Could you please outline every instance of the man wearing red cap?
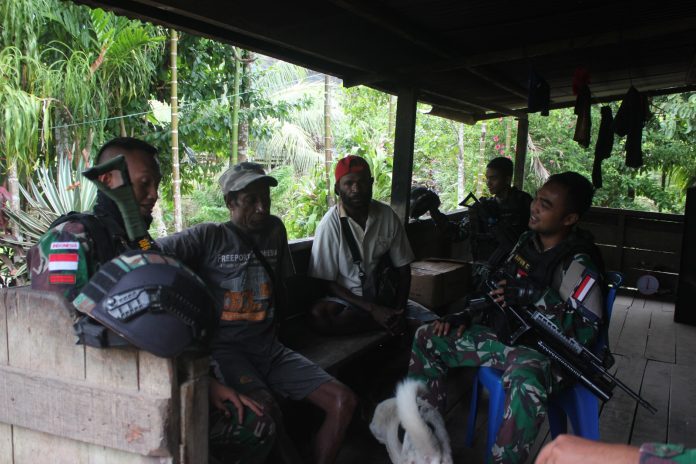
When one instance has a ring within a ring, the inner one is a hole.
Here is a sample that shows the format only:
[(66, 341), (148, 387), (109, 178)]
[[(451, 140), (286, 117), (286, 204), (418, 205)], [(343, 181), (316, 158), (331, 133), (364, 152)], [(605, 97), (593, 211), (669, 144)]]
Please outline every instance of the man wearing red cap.
[[(311, 312), (313, 321), (318, 330), (331, 333), (349, 333), (382, 326), (391, 332), (397, 333), (402, 331), (404, 318), (414, 324), (437, 319), (436, 315), (417, 303), (408, 300), (410, 281), (410, 264), (415, 258), (407, 238), (404, 227), (398, 217), (388, 205), (372, 199), (373, 179), (367, 162), (359, 156), (348, 156), (338, 161), (335, 171), (335, 192), (339, 197), (339, 202), (326, 213), (317, 228), (313, 244), (308, 273), (312, 277), (326, 281), (329, 296), (316, 303)], [(383, 274), (381, 270), (386, 261), (390, 261), (390, 265), (396, 275), (394, 292), (385, 291), (387, 285), (380, 285), (377, 278)]]

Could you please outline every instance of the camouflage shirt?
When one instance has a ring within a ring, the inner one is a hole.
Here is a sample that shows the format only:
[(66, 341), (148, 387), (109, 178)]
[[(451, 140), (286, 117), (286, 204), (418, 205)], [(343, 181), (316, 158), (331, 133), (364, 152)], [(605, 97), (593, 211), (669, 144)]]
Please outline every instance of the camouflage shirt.
[[(94, 242), (83, 224), (78, 221), (66, 221), (52, 228), (46, 232), (35, 246), (30, 249), (27, 258), (31, 281), (31, 288), (37, 290), (59, 292), (70, 301), (76, 297), (82, 288), (96, 271), (100, 264), (96, 254)], [(116, 246), (117, 250), (122, 251), (126, 248), (125, 241), (121, 240)], [(114, 234), (114, 241), (119, 241)]]
[(696, 449), (686, 449), (683, 445), (673, 444), (645, 443), (640, 447), (640, 464), (696, 464)]
[[(535, 304), (536, 308), (551, 318), (563, 333), (574, 338), (583, 345), (590, 345), (597, 336), (602, 319), (604, 302), (601, 278), (596, 265), (587, 253), (575, 253), (571, 250), (567, 259), (563, 259), (553, 270), (550, 283)], [(519, 251), (520, 245), (529, 240), (532, 247), (542, 256), (554, 250), (544, 251), (537, 235), (531, 231), (523, 234), (507, 261), (508, 273), (524, 278), (531, 269), (532, 264), (525, 262), (525, 258)]]

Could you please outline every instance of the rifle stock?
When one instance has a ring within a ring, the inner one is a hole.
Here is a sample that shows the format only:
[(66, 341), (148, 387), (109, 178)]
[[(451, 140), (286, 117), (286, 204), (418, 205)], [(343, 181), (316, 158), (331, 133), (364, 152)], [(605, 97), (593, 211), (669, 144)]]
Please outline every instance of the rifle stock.
[[(143, 250), (148, 250), (152, 248), (154, 244), (149, 234), (142, 218), (133, 192), (125, 158), (123, 155), (118, 155), (112, 159), (86, 170), (82, 172), (82, 175), (92, 182), (108, 197), (115, 202), (123, 218), (125, 227), (129, 240)], [(112, 171), (116, 171), (120, 174), (123, 184), (114, 188), (110, 188), (107, 184), (99, 180), (99, 176)]]
[[(527, 334), (531, 337), (531, 345), (554, 361), (568, 374), (581, 383), (600, 399), (605, 402), (611, 398), (613, 387), (617, 386), (654, 415), (658, 410), (606, 369), (601, 360), (592, 352), (573, 338), (566, 335), (547, 317), (537, 310), (531, 311), (525, 307), (519, 308), (509, 304), (501, 305), (488, 293), (487, 298), (498, 309), (504, 312), (508, 319), (514, 322), (519, 327), (510, 337), (510, 344), (518, 343), (522, 335)], [(491, 290), (496, 288), (496, 283), (491, 280), (486, 282)]]

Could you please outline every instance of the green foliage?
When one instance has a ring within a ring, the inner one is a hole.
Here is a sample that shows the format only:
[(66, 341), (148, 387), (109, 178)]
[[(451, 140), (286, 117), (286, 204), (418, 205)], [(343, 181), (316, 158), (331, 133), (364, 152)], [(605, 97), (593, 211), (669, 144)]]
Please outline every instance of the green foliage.
[[(151, 116), (151, 101), (169, 102), (169, 56), (164, 28), (55, 0), (0, 0), (0, 180), (14, 161), (31, 197), (41, 196), (52, 212), (60, 208), (49, 192), (34, 191), (31, 186), (41, 182), (42, 170), (35, 167), (84, 158), (106, 140), (123, 132), (144, 138), (159, 148), (164, 176), (161, 189), (165, 223), (171, 223), (172, 194), (169, 122)], [(228, 214), (215, 180), (229, 162), (232, 131), (233, 70), (239, 56), (253, 61), (242, 69), (239, 121), (249, 127), (248, 156), (270, 168), (280, 184), (272, 190), (273, 212), (285, 220), (291, 238), (311, 235), (328, 207), (327, 195), (333, 195), (333, 179), (327, 181), (324, 169), (324, 77), (299, 67), (259, 56), (208, 39), (182, 34), (179, 40), (178, 74), (179, 86), (179, 139), (195, 153), (197, 163), (189, 162), (181, 145), (181, 172), (185, 225), (208, 221), (227, 221)], [(645, 127), (643, 148), (645, 165), (638, 170), (624, 167), (624, 140), (616, 138), (612, 156), (603, 163), (604, 187), (596, 193), (596, 205), (682, 212), (685, 188), (696, 181), (696, 93), (653, 98), (651, 108), (654, 115)], [(454, 209), (467, 191), (486, 191), (482, 184), (486, 162), (497, 156), (513, 156), (517, 129), (510, 118), (493, 119), (470, 126), (427, 115), (428, 107), (419, 104), (416, 125), (413, 181), (439, 191), (445, 210)], [(364, 87), (344, 88), (332, 84), (331, 124), (335, 160), (351, 153), (366, 157), (375, 178), (373, 197), (388, 203), (392, 186), (394, 103), (392, 96)], [(586, 150), (572, 140), (576, 119), (571, 109), (553, 111), (549, 117), (530, 115), (530, 138), (525, 181), (525, 189), (532, 192), (551, 174), (572, 169), (590, 177), (594, 155), (594, 143)], [(24, 198), (32, 220), (43, 217), (41, 207)], [(599, 107), (592, 107), (593, 138), (599, 126)], [(37, 232), (25, 232), (25, 239), (35, 236)]]
[(206, 183), (200, 185), (192, 191), (191, 195), (187, 197), (184, 203), (184, 209), (185, 227), (204, 222), (225, 222), (229, 220), (229, 212), (225, 204), (222, 193), (217, 183)]
[[(86, 211), (91, 209), (96, 199), (96, 186), (90, 181), (79, 182), (84, 165), (80, 163), (75, 171), (70, 162), (62, 159), (58, 164), (55, 174), (53, 168), (46, 166), (40, 166), (36, 173), (38, 180), (28, 179), (28, 187), (19, 186), (24, 201), (27, 205), (26, 210), (13, 211), (4, 205), (0, 205), (0, 211), (8, 216), (15, 224), (13, 233), (0, 236), (0, 246), (12, 249), (15, 255), (24, 257), (28, 249), (39, 241), (41, 236), (48, 230), (51, 223), (61, 215), (74, 211)], [(26, 266), (23, 262), (16, 268), (4, 262), (6, 275), (11, 274), (13, 278), (22, 278), (27, 272)]]

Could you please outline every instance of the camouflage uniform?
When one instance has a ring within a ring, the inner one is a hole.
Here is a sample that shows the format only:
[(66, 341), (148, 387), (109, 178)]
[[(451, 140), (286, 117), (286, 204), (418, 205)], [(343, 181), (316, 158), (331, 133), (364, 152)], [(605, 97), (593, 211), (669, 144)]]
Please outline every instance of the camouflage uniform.
[[(31, 279), (31, 288), (37, 290), (59, 292), (69, 301), (73, 300), (102, 263), (95, 253), (95, 244), (82, 223), (77, 221), (67, 221), (52, 228), (46, 232), (35, 246), (30, 249), (27, 258)], [(127, 249), (125, 236), (125, 232), (111, 229), (116, 255)]]
[[(443, 409), (445, 401), (445, 393), (440, 385), (449, 368), (487, 366), (503, 371), (502, 380), (507, 392), (503, 420), (492, 453), (494, 462), (511, 463), (524, 462), (545, 417), (548, 397), (566, 383), (548, 358), (535, 350), (523, 345), (509, 346), (500, 341), (493, 330), (482, 325), (475, 324), (457, 338), (455, 329), (448, 336), (433, 336), (433, 325), (421, 327), (414, 338), (408, 376), (424, 381), (429, 385), (428, 402)], [(592, 276), (595, 269), (587, 254), (570, 254), (567, 262), (556, 265), (549, 285), (534, 306), (551, 318), (562, 331), (586, 346), (595, 340), (601, 319), (603, 299), (600, 285), (596, 285), (598, 278)], [(528, 232), (522, 236), (507, 261), (507, 266), (517, 266), (517, 277), (532, 270), (517, 251), (522, 244), (536, 247), (542, 258), (546, 252), (539, 250), (540, 245), (533, 233)]]
[(645, 443), (640, 447), (640, 459), (639, 464), (692, 464), (696, 463), (696, 449), (686, 449), (683, 445), (673, 444)]
[[(77, 221), (66, 221), (52, 228), (44, 234), (36, 245), (30, 249), (27, 259), (31, 277), (31, 287), (35, 290), (58, 292), (72, 302), (103, 262), (97, 255), (95, 244), (83, 224)], [(238, 423), (236, 409), (230, 405), (230, 417), (215, 408), (211, 408), (209, 416), (210, 444), (211, 453), (224, 458), (224, 464), (240, 463), (252, 464), (265, 462), (275, 442), (275, 423), (270, 414), (259, 416), (245, 406), (242, 425)], [(109, 230), (117, 255), (129, 249), (125, 231), (113, 221), (109, 221)]]
[(223, 412), (213, 407), (209, 411), (209, 436), (210, 454), (220, 459), (226, 464), (260, 464), (266, 461), (275, 443), (276, 433), (276, 423), (269, 412), (261, 416), (256, 414), (248, 407), (244, 408), (243, 422), (239, 424), (237, 410), (232, 405), (228, 405), (230, 415), (226, 416)]

